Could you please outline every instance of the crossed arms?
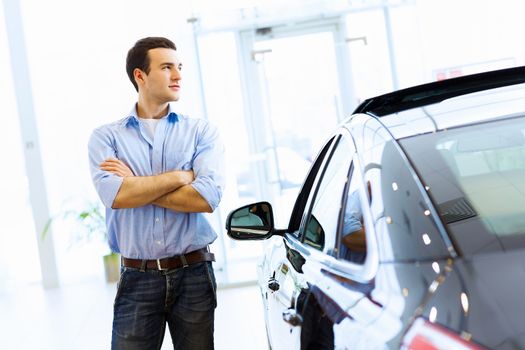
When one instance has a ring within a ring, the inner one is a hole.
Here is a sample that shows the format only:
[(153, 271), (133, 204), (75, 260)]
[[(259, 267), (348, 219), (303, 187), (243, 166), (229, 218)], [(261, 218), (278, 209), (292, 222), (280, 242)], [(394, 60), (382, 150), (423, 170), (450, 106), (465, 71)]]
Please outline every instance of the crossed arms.
[(111, 158), (104, 161), (100, 164), (100, 169), (114, 174), (123, 178), (123, 181), (112, 204), (112, 208), (116, 209), (140, 207), (146, 205), (151, 204), (176, 211), (183, 212), (212, 212), (213, 210), (205, 199), (194, 188), (191, 184), (194, 179), (194, 174), (192, 170), (186, 171), (178, 170), (152, 176), (135, 176), (131, 170), (125, 163), (117, 159)]

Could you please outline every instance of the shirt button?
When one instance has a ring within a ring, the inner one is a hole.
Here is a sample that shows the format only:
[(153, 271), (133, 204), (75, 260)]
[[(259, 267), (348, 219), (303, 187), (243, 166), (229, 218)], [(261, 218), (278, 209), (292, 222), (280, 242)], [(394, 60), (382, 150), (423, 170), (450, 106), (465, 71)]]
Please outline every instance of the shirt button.
[(157, 217), (155, 220), (155, 222), (159, 222), (161, 220)]
[(158, 240), (155, 242), (159, 245), (162, 243), (160, 242), (162, 241)]

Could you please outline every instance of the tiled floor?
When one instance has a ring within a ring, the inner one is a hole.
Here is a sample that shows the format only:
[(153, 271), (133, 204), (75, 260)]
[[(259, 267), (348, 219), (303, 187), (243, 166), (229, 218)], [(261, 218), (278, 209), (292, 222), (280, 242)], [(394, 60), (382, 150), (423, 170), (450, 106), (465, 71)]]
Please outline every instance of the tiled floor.
[[(110, 349), (112, 306), (116, 285), (97, 281), (88, 283), (66, 286), (57, 289), (45, 290), (38, 286), (30, 286), (11, 292), (0, 294), (0, 349), (55, 350)], [(218, 307), (216, 311), (215, 330), (215, 345), (216, 350), (227, 349), (267, 349), (267, 342), (265, 332), (261, 300), (256, 285), (236, 288), (220, 288), (218, 292)], [(162, 349), (172, 348), (168, 333)]]

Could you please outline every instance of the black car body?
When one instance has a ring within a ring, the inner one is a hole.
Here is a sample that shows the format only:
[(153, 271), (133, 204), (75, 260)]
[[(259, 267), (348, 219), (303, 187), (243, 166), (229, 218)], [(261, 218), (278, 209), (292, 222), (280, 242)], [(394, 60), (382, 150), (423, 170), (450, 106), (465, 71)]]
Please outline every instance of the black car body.
[(229, 236), (235, 239), (268, 239), (265, 254), (259, 266), (259, 284), (264, 302), (268, 338), (272, 349), (399, 349), (525, 349), (525, 163), (525, 68), (519, 67), (431, 83), (380, 96), (363, 102), (351, 116), (341, 124), (320, 152), (305, 180), (293, 210), (288, 228), (279, 230), (274, 227), (271, 203), (262, 202), (251, 204), (230, 213), (226, 225)]

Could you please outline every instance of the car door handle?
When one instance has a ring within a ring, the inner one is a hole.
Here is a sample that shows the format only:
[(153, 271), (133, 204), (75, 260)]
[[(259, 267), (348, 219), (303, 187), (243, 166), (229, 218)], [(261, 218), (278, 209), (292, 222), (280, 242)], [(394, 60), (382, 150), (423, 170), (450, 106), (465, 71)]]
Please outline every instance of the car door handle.
[(275, 291), (279, 290), (280, 286), (276, 279), (272, 277), (272, 278), (269, 279), (268, 284), (268, 288), (273, 291)]
[(303, 317), (296, 311), (296, 309), (291, 308), (284, 311), (283, 310), (282, 316), (284, 321), (294, 327), (302, 325), (303, 321)]

